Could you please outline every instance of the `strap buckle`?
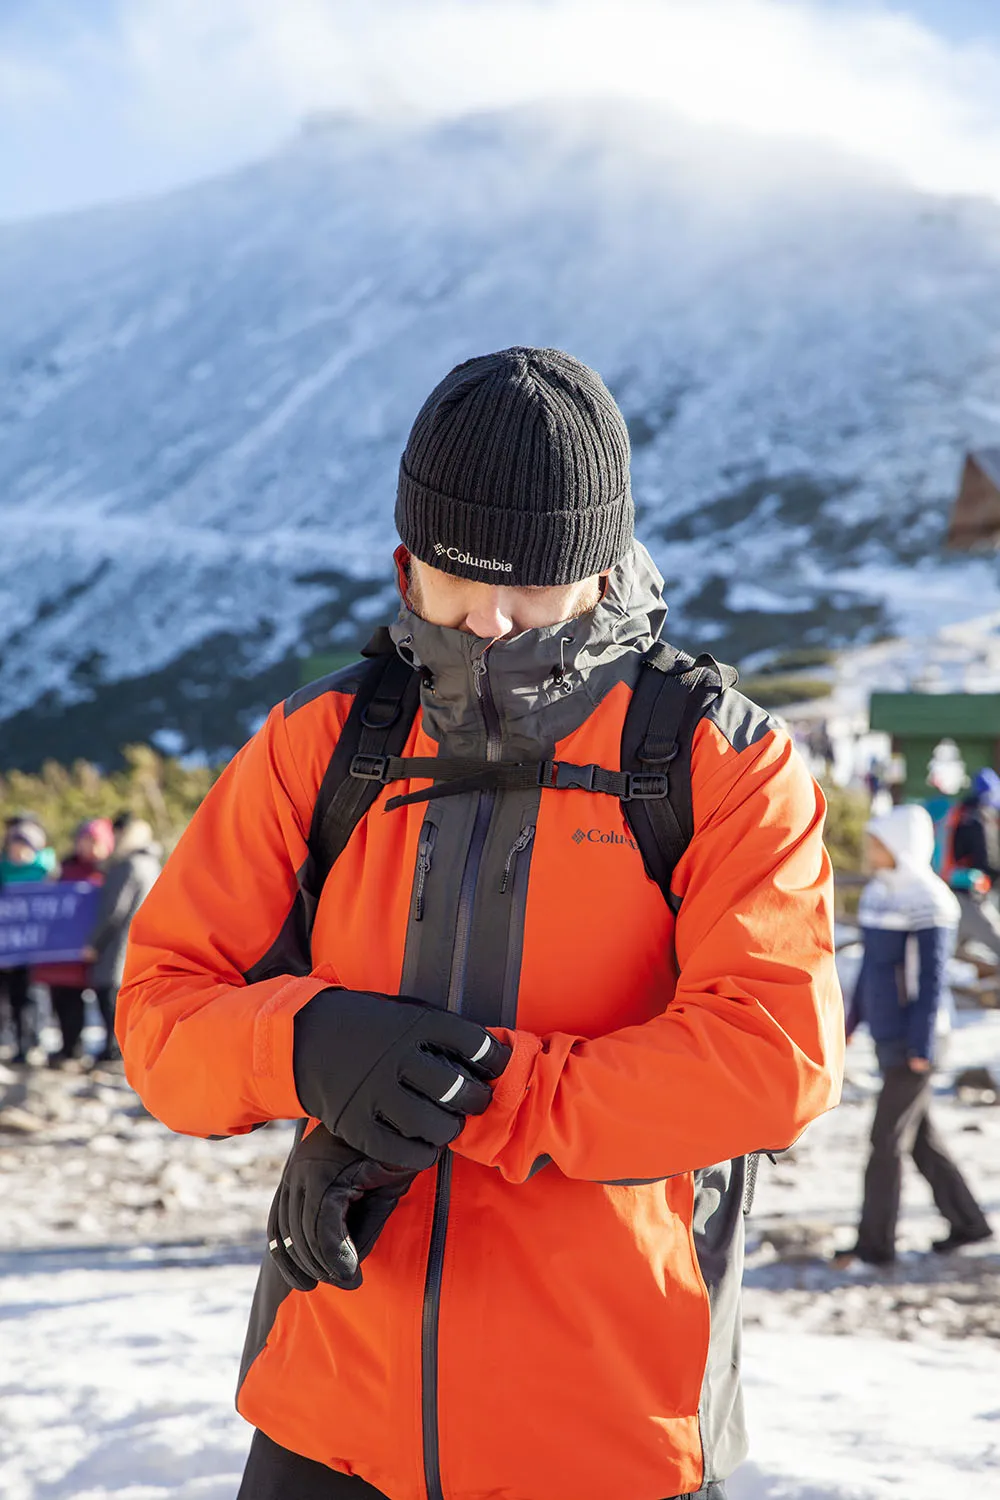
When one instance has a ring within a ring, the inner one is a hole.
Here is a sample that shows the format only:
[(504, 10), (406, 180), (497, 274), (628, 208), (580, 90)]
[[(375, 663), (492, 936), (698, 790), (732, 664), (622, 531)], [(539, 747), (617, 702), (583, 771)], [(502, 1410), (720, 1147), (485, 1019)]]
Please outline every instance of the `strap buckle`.
[(389, 767), (389, 758), (384, 756), (376, 756), (360, 754), (356, 754), (350, 764), (349, 773), (353, 778), (385, 783)]
[(622, 800), (626, 801), (637, 800), (653, 800), (667, 797), (669, 790), (669, 779), (666, 773), (638, 772), (628, 773), (626, 792)]
[(593, 790), (595, 773), (601, 768), (594, 764), (581, 766), (570, 763), (555, 762), (543, 764), (540, 784), (558, 789), (572, 789)]

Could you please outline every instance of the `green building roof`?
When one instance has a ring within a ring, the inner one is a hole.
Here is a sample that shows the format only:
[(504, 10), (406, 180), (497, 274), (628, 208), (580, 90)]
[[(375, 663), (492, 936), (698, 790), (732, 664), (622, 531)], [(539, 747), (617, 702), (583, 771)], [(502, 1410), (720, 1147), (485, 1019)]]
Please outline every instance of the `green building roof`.
[(895, 736), (934, 736), (939, 738), (966, 736), (1000, 736), (1000, 694), (957, 694), (872, 692), (870, 714), (871, 729)]

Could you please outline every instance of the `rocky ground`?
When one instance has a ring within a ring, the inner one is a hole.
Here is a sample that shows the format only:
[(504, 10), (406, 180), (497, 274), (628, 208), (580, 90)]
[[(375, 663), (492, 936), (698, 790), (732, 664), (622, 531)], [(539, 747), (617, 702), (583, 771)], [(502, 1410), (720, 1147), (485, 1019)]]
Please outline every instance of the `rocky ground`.
[[(252, 1259), (259, 1251), (270, 1200), (291, 1140), (291, 1124), (278, 1124), (222, 1142), (173, 1135), (149, 1115), (126, 1082), (119, 1063), (76, 1072), (0, 1064), (0, 1267), (8, 1270), (82, 1251), (140, 1252), (158, 1260), (191, 1253)], [(833, 1114), (815, 1123), (777, 1165), (762, 1160), (754, 1209), (747, 1226), (746, 1321), (766, 1329), (793, 1325), (805, 1332), (880, 1333), (905, 1340), (930, 1331), (949, 1338), (975, 1336), (1000, 1339), (1000, 1241), (941, 1258), (926, 1250), (941, 1228), (923, 1181), (907, 1171), (897, 1265), (889, 1271), (836, 1272), (828, 1265), (831, 1252), (850, 1243), (876, 1078), (869, 1048), (862, 1042), (851, 1047), (844, 1102)], [(1000, 1109), (988, 1093), (956, 1094), (951, 1084), (960, 1068), (1000, 1058), (1000, 1013), (965, 1015), (953, 1040), (953, 1072), (941, 1075), (935, 1108), (947, 1139), (988, 1211), (1000, 1222)]]
[(215, 1142), (175, 1135), (150, 1116), (126, 1082), (120, 1064), (110, 1064), (85, 1072), (0, 1066), (0, 1191), (6, 1209), (0, 1224), (0, 1253), (106, 1246), (232, 1245), (260, 1238), (272, 1194), (291, 1141), (292, 1125), (276, 1124), (248, 1135)]

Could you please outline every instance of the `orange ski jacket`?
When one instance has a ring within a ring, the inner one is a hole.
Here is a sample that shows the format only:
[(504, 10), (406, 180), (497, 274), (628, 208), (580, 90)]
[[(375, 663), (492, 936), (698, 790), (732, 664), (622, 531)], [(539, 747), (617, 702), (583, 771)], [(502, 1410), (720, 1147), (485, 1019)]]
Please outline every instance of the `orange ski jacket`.
[[(724, 691), (698, 726), (691, 757), (695, 834), (675, 873), (676, 918), (645, 869), (616, 799), (580, 789), (472, 792), (386, 812), (384, 792), (333, 868), (313, 914), (302, 882), (313, 803), (360, 679), (351, 668), (293, 694), (234, 759), (199, 810), (135, 920), (117, 1024), (129, 1079), (151, 1111), (174, 1130), (208, 1137), (245, 1132), (264, 1121), (302, 1116), (292, 1071), (293, 1015), (319, 991), (337, 985), (449, 1004), (496, 1030), (514, 1050), (485, 1115), (470, 1119), (437, 1167), (419, 1175), (368, 1258), (361, 1290), (290, 1291), (265, 1255), (247, 1337), (237, 1407), (279, 1444), (368, 1482), (394, 1500), (662, 1500), (727, 1476), (746, 1453), (738, 1371), (745, 1153), (786, 1147), (840, 1096), (844, 1020), (833, 955), (831, 871), (822, 842), (824, 800), (783, 730), (733, 688)], [(422, 707), (403, 753), (514, 759), (553, 757), (616, 768), (625, 714), (644, 654), (664, 623), (659, 576), (638, 546), (590, 616), (493, 645), (402, 612), (392, 632), (400, 652), (423, 669)]]

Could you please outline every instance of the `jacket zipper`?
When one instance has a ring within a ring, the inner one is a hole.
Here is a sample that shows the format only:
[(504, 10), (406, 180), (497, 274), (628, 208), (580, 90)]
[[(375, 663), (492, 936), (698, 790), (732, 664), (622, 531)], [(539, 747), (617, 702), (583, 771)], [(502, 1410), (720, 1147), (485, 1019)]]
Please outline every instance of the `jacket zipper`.
[(422, 827), (418, 848), (415, 885), (414, 890), (414, 908), (413, 915), (415, 921), (422, 921), (424, 912), (424, 902), (426, 881), (432, 867), (434, 849), (438, 831), (436, 823), (428, 821)]
[[(444, 1500), (440, 1470), (438, 1402), (438, 1344), (440, 1301), (447, 1232), (453, 1157), (446, 1148), (439, 1159), (425, 1283), (422, 1320), (422, 1418), (424, 1477), (428, 1500)], [(460, 889), (447, 1002), (448, 1010), (461, 1011), (479, 869), (496, 800), (495, 791), (479, 792), (474, 824)], [(473, 663), (475, 693), (481, 704), (486, 735), (486, 760), (500, 761), (502, 753), (502, 729), (488, 677), (487, 647)]]
[(522, 828), (511, 847), (506, 860), (500, 888), (500, 894), (506, 894), (510, 881), (512, 873), (518, 865), (519, 855), (528, 848), (533, 839), (535, 830), (533, 824)]
[(511, 903), (508, 921), (508, 937), (500, 1015), (500, 1025), (512, 1029), (516, 1026), (517, 1007), (527, 901), (527, 890), (530, 874), (530, 861), (521, 857), (529, 848), (535, 836), (535, 825), (527, 825), (521, 829), (509, 852), (501, 885), (501, 895), (511, 886)]

